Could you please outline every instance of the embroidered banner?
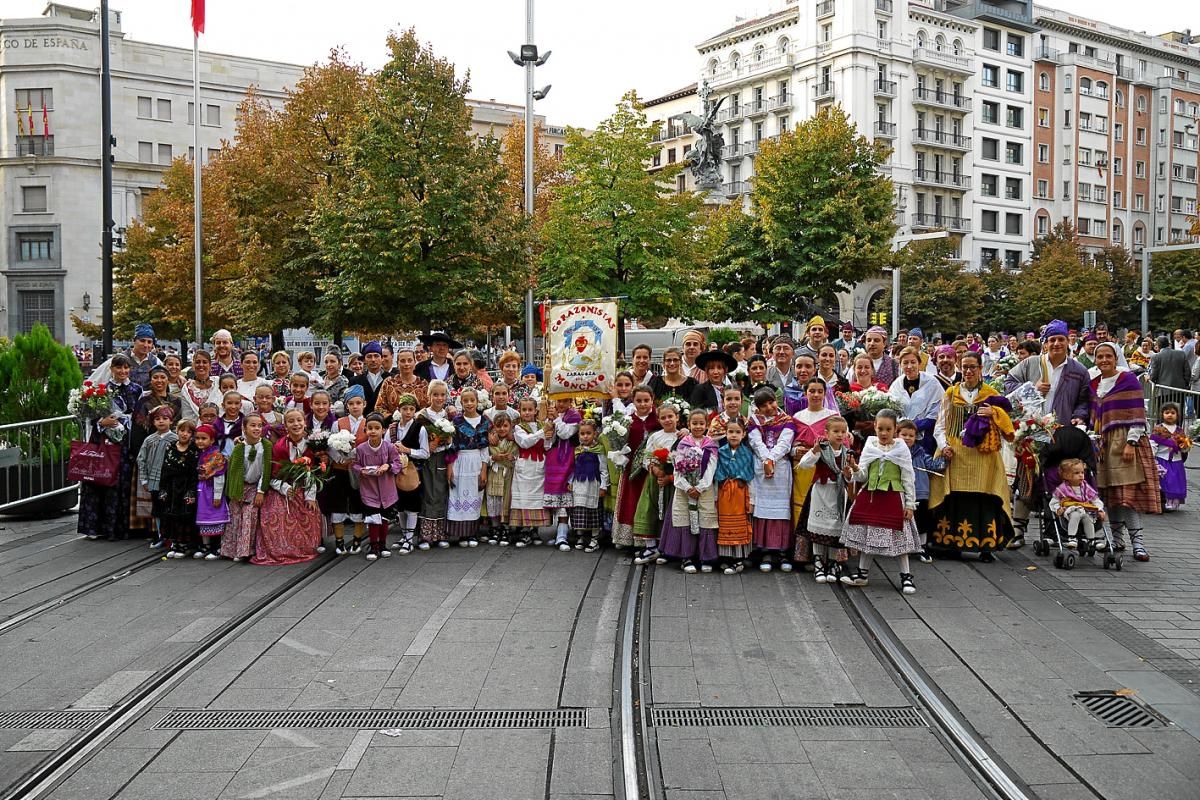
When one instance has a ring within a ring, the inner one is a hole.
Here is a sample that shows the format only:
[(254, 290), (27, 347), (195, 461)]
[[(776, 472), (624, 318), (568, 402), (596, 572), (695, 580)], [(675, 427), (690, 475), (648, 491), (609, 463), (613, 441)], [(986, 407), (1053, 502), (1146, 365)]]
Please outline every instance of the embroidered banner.
[(615, 300), (552, 302), (547, 317), (546, 337), (548, 356), (545, 378), (546, 391), (550, 399), (572, 397), (576, 399), (589, 398), (607, 399), (610, 395), (611, 383), (616, 372), (618, 304)]

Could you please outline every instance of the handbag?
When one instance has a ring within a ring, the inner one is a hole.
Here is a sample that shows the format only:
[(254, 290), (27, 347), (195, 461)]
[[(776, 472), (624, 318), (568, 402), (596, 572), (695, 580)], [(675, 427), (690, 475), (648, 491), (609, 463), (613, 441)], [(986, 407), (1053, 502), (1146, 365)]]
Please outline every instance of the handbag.
[(420, 472), (411, 457), (402, 471), (396, 475), (395, 479), (397, 490), (404, 492), (409, 492), (417, 490), (420, 486)]
[(99, 443), (74, 439), (70, 446), (70, 454), (67, 471), (67, 480), (103, 487), (112, 487), (118, 483), (122, 453), (121, 445), (106, 441)]

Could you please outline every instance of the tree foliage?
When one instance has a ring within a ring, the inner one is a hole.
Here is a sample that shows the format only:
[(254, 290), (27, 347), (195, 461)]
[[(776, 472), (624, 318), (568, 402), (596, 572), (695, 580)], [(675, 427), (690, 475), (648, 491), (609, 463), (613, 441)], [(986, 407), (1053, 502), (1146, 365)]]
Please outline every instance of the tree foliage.
[[(946, 238), (911, 242), (895, 256), (901, 271), (901, 327), (921, 327), (924, 331), (963, 332), (974, 329), (980, 319), (981, 301), (987, 291), (979, 274), (965, 269), (955, 258), (955, 245)], [(891, 308), (891, 288), (885, 292), (884, 306)]]
[(673, 178), (683, 168), (682, 164), (669, 165), (654, 173), (645, 169), (657, 148), (650, 143), (657, 126), (649, 123), (635, 92), (627, 92), (591, 137), (569, 128), (562, 166), (570, 178), (556, 190), (544, 229), (537, 293), (559, 299), (623, 295), (622, 314), (625, 318), (697, 317), (702, 306), (706, 267), (710, 259), (709, 235), (701, 200), (697, 195), (673, 193)]
[(80, 386), (83, 380), (81, 369), (71, 349), (55, 341), (48, 328), (40, 323), (34, 326), (30, 333), (17, 335), (10, 344), (0, 352), (0, 424), (49, 418), (67, 414), (68, 397), (71, 390)]
[(749, 309), (754, 320), (789, 318), (815, 300), (848, 290), (890, 262), (890, 240), (895, 230), (892, 182), (877, 171), (887, 154), (887, 148), (860, 135), (840, 106), (821, 110), (798, 127), (760, 145), (752, 194), (753, 219), (736, 223), (720, 257), (720, 284), (726, 288), (730, 306)]
[(1106, 307), (1102, 310), (1101, 317), (1112, 329), (1124, 327), (1137, 329), (1140, 325), (1140, 265), (1125, 248), (1118, 246), (1105, 248), (1100, 256), (1100, 261), (1109, 272), (1110, 280), (1110, 298)]
[(1087, 256), (1079, 246), (1069, 223), (1060, 223), (1048, 237), (1036, 242), (1031, 260), (1025, 265), (1015, 289), (1016, 308), (1012, 323), (1034, 330), (1052, 319), (1059, 319), (1079, 325), (1086, 310), (1102, 311), (1108, 307), (1112, 289), (1110, 275), (1104, 264)]
[(1153, 299), (1150, 303), (1150, 321), (1154, 329), (1171, 331), (1177, 328), (1196, 328), (1196, 312), (1200, 305), (1200, 250), (1184, 250), (1151, 254), (1150, 267), (1150, 286)]
[(437, 56), (410, 31), (388, 37), (389, 60), (374, 78), (374, 87), (357, 110), (359, 119), (350, 132), (347, 148), (349, 174), (345, 184), (317, 194), (310, 229), (322, 258), (336, 267), (336, 276), (317, 281), (323, 316), (352, 309), (354, 322), (361, 327), (388, 330), (449, 326), (461, 321), (509, 320), (513, 317), (523, 280), (522, 221), (498, 189), (505, 179), (496, 139), (476, 140), (470, 130), (470, 112), (465, 102), (469, 81), (456, 79), (453, 64)]

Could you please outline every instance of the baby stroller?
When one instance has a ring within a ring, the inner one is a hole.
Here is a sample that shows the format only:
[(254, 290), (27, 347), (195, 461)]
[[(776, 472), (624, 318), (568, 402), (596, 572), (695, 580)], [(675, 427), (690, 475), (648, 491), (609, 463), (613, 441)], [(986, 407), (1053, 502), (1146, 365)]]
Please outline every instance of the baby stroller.
[(1090, 437), (1082, 430), (1073, 426), (1065, 426), (1055, 431), (1050, 442), (1039, 455), (1039, 475), (1035, 485), (1035, 502), (1040, 514), (1041, 535), (1033, 546), (1035, 554), (1047, 557), (1054, 548), (1054, 563), (1057, 568), (1069, 570), (1074, 568), (1077, 556), (1093, 557), (1103, 549), (1103, 568), (1121, 570), (1123, 561), (1121, 554), (1114, 552), (1114, 540), (1106, 520), (1097, 524), (1098, 538), (1081, 540), (1074, 551), (1066, 547), (1068, 533), (1064, 521), (1051, 510), (1051, 499), (1062, 480), (1058, 468), (1066, 459), (1080, 459), (1086, 466), (1085, 481), (1094, 486), (1096, 463), (1095, 453)]

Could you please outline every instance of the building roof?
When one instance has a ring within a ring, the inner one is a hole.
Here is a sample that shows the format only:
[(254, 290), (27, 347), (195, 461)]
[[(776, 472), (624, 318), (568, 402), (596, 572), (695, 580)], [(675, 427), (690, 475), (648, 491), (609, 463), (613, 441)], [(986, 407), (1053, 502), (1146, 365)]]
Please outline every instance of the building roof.
[(752, 19), (742, 21), (727, 29), (720, 32), (701, 43), (697, 48), (704, 48), (721, 40), (736, 36), (738, 33), (789, 17), (796, 17), (798, 13), (796, 4), (790, 2), (785, 7), (774, 12)]
[(696, 94), (698, 89), (698, 83), (694, 82), (686, 86), (663, 95), (657, 98), (645, 101), (643, 107), (650, 107), (679, 99), (685, 97)]

